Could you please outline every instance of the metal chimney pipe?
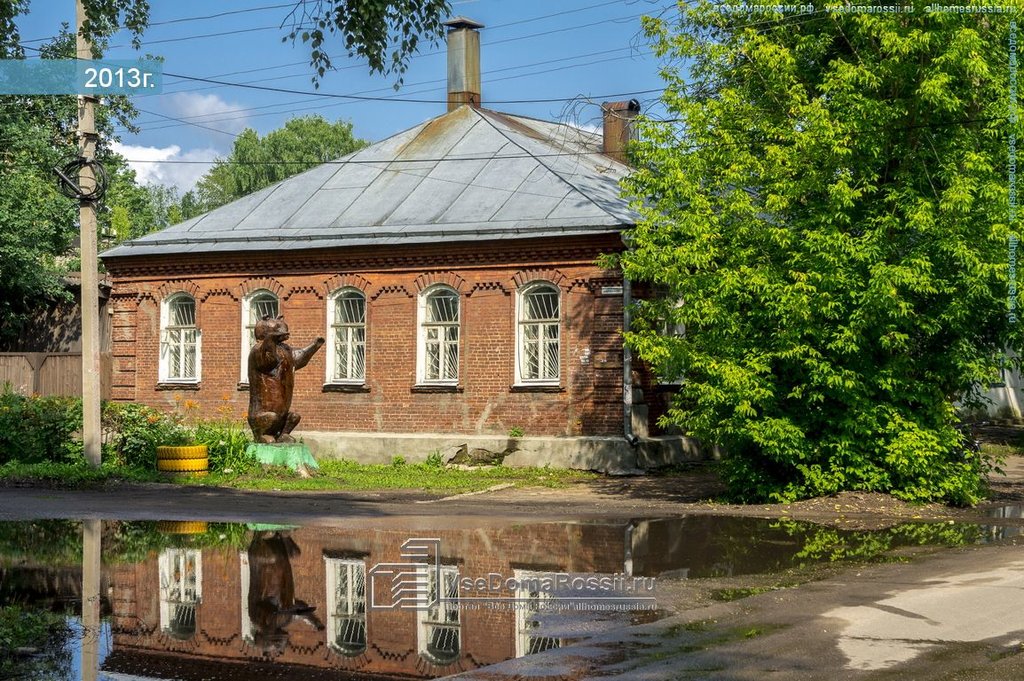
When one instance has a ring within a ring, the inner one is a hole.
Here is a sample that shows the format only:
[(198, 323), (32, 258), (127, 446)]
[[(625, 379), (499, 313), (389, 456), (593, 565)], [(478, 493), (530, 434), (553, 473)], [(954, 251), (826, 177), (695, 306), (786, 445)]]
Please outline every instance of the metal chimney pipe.
[(449, 29), (447, 36), (448, 74), (447, 110), (451, 111), (465, 104), (479, 108), (481, 99), (480, 50), (480, 36), (479, 31), (484, 25), (462, 16), (457, 16), (444, 23)]
[(603, 152), (622, 163), (627, 163), (626, 151), (628, 144), (634, 137), (633, 120), (640, 112), (640, 104), (635, 98), (628, 101), (606, 102), (601, 105), (603, 116)]

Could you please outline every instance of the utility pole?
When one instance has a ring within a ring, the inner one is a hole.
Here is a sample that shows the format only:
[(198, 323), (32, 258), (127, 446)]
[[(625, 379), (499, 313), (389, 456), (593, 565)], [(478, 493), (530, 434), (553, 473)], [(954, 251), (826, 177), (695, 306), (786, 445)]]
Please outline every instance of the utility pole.
[[(95, 200), (80, 199), (80, 231), (82, 343), (83, 451), (88, 463), (97, 468), (101, 462), (101, 384), (99, 328), (97, 220)], [(95, 157), (98, 136), (95, 127), (95, 114), (96, 98), (88, 95), (78, 95), (78, 132), (80, 156), (84, 159), (78, 179), (80, 187), (86, 190), (96, 186), (96, 177), (90, 163)], [(85, 18), (84, 0), (76, 0), (76, 55), (79, 60), (92, 60), (91, 42), (83, 37), (81, 33)]]

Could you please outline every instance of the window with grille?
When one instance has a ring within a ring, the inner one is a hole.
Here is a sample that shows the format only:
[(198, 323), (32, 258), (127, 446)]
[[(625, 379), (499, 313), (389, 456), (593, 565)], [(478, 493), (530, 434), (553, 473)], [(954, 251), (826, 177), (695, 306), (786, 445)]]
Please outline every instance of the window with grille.
[(196, 303), (192, 297), (183, 293), (170, 296), (161, 306), (161, 342), (159, 368), (159, 380), (163, 382), (194, 382), (199, 380), (199, 331), (196, 324)]
[(515, 577), (517, 584), (516, 597), (516, 640), (515, 644), (517, 657), (533, 654), (560, 647), (562, 642), (558, 637), (546, 635), (536, 617), (552, 597), (551, 593), (540, 588), (543, 578), (551, 576), (543, 573), (520, 570), (515, 570)]
[(279, 316), (279, 302), (277, 297), (268, 290), (258, 290), (243, 299), (242, 322), (241, 374), (241, 382), (248, 383), (248, 356), (255, 343), (255, 327), (257, 322), (266, 316), (275, 317)]
[(365, 651), (367, 644), (366, 619), (366, 577), (364, 560), (326, 558), (328, 620), (327, 625), (328, 643), (331, 648), (346, 656), (356, 656)]
[(436, 287), (425, 292), (420, 298), (420, 318), (419, 383), (457, 383), (459, 376), (460, 302), (459, 294), (455, 290), (445, 287)]
[(337, 292), (331, 299), (328, 310), (329, 335), (333, 357), (329, 367), (328, 383), (363, 383), (365, 379), (366, 304), (364, 295), (353, 288)]
[(520, 293), (518, 302), (517, 383), (557, 384), (560, 377), (560, 296), (557, 288), (549, 284), (535, 284), (527, 287)]
[(160, 604), (160, 622), (162, 630), (176, 639), (190, 639), (196, 632), (196, 607), (201, 601), (202, 572), (200, 551), (191, 549), (165, 549), (159, 556)]
[(418, 648), (421, 656), (436, 665), (447, 665), (457, 661), (461, 652), (461, 633), (459, 611), (459, 572), (457, 566), (442, 565), (439, 570), (432, 567), (427, 569), (427, 596), (429, 607), (417, 610), (418, 626)]

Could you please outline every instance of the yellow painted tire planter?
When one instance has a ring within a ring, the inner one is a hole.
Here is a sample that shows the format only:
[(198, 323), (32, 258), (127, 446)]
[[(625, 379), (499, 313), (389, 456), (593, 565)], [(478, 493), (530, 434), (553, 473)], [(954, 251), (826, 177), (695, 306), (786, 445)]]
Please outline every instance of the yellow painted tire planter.
[(157, 460), (157, 467), (158, 471), (167, 472), (201, 474), (206, 474), (208, 470), (208, 458), (200, 459), (175, 459)]
[(177, 460), (206, 459), (208, 455), (208, 446), (204, 444), (202, 445), (176, 446), (157, 446), (157, 460)]
[(208, 529), (208, 524), (204, 521), (160, 521), (157, 525), (158, 531), (169, 534), (196, 534), (205, 533)]

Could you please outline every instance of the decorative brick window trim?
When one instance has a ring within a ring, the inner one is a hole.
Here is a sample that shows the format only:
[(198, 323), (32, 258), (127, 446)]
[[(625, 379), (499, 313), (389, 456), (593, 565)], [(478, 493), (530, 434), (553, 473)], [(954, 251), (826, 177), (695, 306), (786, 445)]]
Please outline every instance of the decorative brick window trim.
[(547, 385), (539, 384), (535, 385), (525, 384), (511, 385), (508, 392), (515, 393), (565, 393), (565, 388), (559, 385)]
[(413, 393), (429, 394), (436, 393), (464, 393), (464, 388), (460, 385), (414, 385), (409, 391)]
[(333, 384), (329, 383), (323, 385), (322, 392), (327, 393), (370, 393), (370, 388), (363, 384)]
[(200, 391), (200, 382), (158, 382), (155, 387), (155, 390), (160, 391), (171, 391), (175, 390), (186, 391)]

